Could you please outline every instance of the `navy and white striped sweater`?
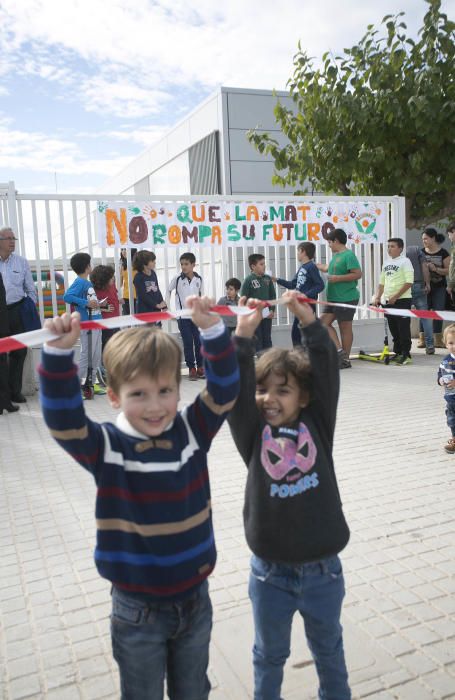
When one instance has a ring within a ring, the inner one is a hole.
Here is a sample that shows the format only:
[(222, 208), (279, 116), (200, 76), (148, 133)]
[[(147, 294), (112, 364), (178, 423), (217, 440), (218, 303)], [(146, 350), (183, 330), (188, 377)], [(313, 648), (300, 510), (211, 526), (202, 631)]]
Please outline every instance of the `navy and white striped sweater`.
[(43, 351), (40, 369), (41, 401), (44, 418), (53, 437), (76, 461), (93, 474), (97, 487), (96, 505), (97, 535), (95, 562), (101, 576), (126, 592), (161, 599), (179, 599), (187, 597), (206, 579), (215, 566), (216, 556), (211, 509), (210, 486), (207, 465), (207, 453), (213, 439), (235, 402), (239, 389), (239, 374), (236, 356), (228, 333), (224, 329), (221, 336), (202, 340), (207, 386), (190, 406), (178, 413), (170, 427), (157, 437), (151, 438), (136, 432), (121, 413), (116, 424), (109, 423), (97, 424), (85, 415), (77, 372), (72, 355), (55, 355)]

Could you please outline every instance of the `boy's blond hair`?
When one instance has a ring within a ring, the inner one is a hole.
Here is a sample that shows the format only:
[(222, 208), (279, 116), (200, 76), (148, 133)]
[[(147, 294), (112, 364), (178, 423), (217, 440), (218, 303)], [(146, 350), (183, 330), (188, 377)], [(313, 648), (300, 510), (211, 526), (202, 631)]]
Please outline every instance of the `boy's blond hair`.
[(141, 327), (122, 330), (111, 337), (103, 353), (103, 363), (107, 372), (107, 384), (118, 395), (121, 386), (141, 374), (145, 374), (155, 380), (164, 373), (174, 374), (178, 385), (181, 379), (181, 364), (182, 354), (179, 344), (172, 336), (158, 328)]
[(287, 382), (289, 376), (293, 377), (299, 387), (302, 397), (306, 394), (310, 396), (312, 388), (311, 367), (309, 359), (307, 355), (303, 350), (297, 349), (290, 350), (277, 348), (272, 348), (261, 355), (256, 364), (256, 383), (262, 383), (272, 374), (283, 376)]
[(443, 336), (443, 340), (446, 345), (447, 340), (447, 336), (453, 334), (455, 335), (455, 324), (453, 323), (452, 323), (444, 329)]

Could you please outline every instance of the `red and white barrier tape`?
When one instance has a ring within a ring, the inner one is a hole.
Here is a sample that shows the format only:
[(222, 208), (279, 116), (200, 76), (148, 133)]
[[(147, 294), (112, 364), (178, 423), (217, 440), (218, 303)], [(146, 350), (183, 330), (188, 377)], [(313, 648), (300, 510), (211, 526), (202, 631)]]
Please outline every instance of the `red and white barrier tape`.
[[(89, 330), (118, 329), (166, 320), (191, 317), (191, 309), (152, 312), (86, 321), (81, 321), (81, 330)], [(0, 338), (0, 354), (30, 347), (35, 347), (43, 344), (48, 341), (55, 340), (58, 336), (45, 328), (35, 330), (11, 336)], [(216, 306), (212, 306), (212, 311), (226, 316), (241, 315), (251, 314), (251, 309), (245, 307), (231, 306)]]
[[(165, 311), (144, 313), (90, 321), (81, 321), (81, 330), (92, 330), (117, 329), (150, 323), (181, 318), (187, 318), (191, 316), (191, 310), (181, 310)], [(59, 337), (46, 329), (40, 329), (11, 336), (0, 338), (0, 354), (25, 348), (38, 346)], [(354, 307), (362, 311), (373, 311), (383, 315), (402, 316), (421, 319), (440, 320), (455, 322), (455, 312), (426, 310), (385, 308), (368, 305)], [(220, 306), (216, 305), (211, 308), (213, 313), (218, 313), (225, 316), (246, 315), (252, 312), (248, 307), (230, 306)], [(298, 297), (299, 301), (325, 306), (354, 308), (349, 304), (312, 300), (302, 296)], [(270, 307), (283, 304), (286, 302), (282, 298), (266, 303)]]

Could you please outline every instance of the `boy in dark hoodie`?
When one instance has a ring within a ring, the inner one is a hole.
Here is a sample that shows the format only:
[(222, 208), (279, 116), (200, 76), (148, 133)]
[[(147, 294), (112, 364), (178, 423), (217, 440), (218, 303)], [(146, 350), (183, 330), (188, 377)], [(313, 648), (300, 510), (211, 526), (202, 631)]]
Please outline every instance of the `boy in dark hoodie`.
[(167, 307), (166, 303), (159, 288), (157, 276), (155, 271), (156, 261), (156, 257), (154, 253), (150, 251), (142, 250), (135, 255), (133, 262), (133, 269), (137, 271), (133, 281), (136, 292), (137, 306), (137, 313), (157, 312)]

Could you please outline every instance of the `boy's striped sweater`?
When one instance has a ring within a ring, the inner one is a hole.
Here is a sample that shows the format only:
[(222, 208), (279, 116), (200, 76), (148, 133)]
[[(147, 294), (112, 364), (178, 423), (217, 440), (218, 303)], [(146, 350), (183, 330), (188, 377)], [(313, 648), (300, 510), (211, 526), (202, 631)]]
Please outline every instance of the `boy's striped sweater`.
[(167, 599), (185, 598), (206, 579), (215, 566), (216, 556), (212, 520), (207, 456), (212, 440), (235, 402), (239, 389), (239, 375), (236, 355), (227, 331), (223, 328), (221, 334), (202, 341), (207, 386), (190, 405), (177, 414), (171, 425), (159, 437), (151, 438), (135, 431), (121, 413), (116, 425), (109, 423), (97, 424), (85, 415), (76, 367), (71, 354), (55, 355), (44, 350), (40, 368), (41, 400), (44, 417), (53, 437), (76, 461), (93, 474), (97, 487), (96, 507), (97, 541), (95, 560), (99, 574), (126, 592), (152, 598)]

